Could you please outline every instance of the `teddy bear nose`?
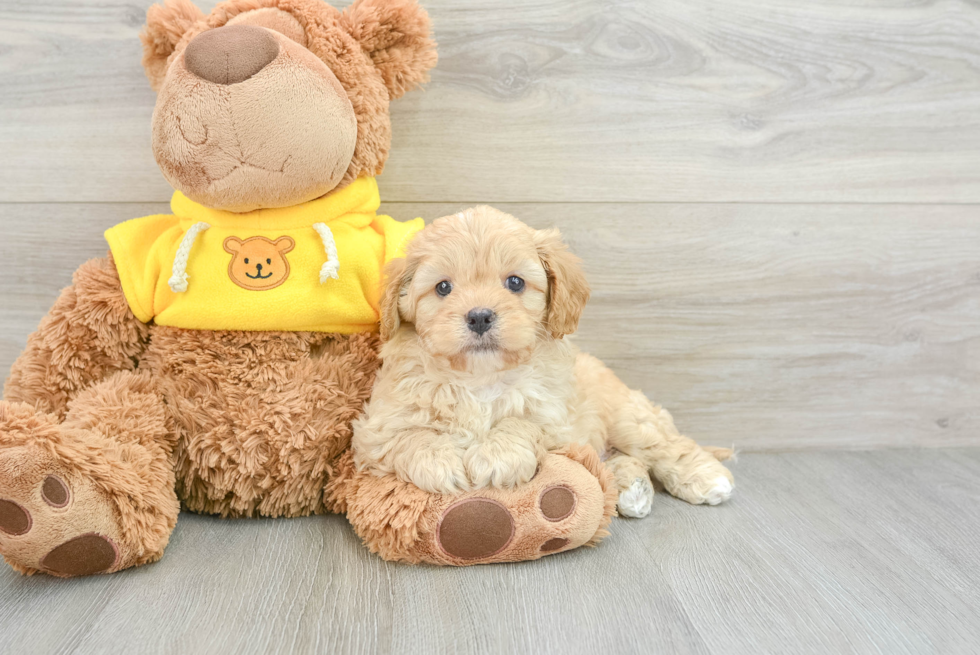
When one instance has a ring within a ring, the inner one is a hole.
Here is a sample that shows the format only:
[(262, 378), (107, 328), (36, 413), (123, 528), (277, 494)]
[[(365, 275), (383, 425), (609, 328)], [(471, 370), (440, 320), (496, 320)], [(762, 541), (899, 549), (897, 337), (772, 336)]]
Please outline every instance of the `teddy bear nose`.
[(245, 81), (259, 72), (278, 55), (279, 45), (275, 38), (266, 30), (258, 27), (245, 25), (232, 25), (217, 28), (203, 32), (192, 39), (184, 52), (184, 64), (190, 72), (197, 76), (214, 83), (229, 85)]

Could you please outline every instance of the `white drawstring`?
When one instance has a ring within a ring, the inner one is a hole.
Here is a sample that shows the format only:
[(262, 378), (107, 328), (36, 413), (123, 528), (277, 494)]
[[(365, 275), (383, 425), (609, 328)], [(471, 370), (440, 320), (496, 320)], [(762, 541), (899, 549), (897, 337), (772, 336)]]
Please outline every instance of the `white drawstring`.
[(340, 265), (335, 241), (330, 228), (323, 222), (313, 224), (313, 229), (318, 233), (322, 240), (327, 257), (327, 261), (321, 267), (319, 279), (321, 284), (325, 283), (329, 278), (338, 279), (339, 265)]
[(172, 271), (172, 275), (167, 283), (174, 293), (186, 292), (188, 277), (186, 273), (187, 264), (190, 251), (199, 233), (205, 230), (209, 229), (210, 225), (204, 222), (198, 222), (191, 226), (183, 238), (177, 250), (174, 261)]
[[(173, 292), (178, 293), (186, 292), (188, 285), (188, 277), (186, 269), (190, 252), (199, 233), (210, 228), (210, 225), (204, 222), (198, 222), (191, 226), (183, 238), (176, 252), (171, 276), (168, 283)], [(330, 278), (339, 279), (339, 259), (336, 244), (330, 228), (325, 223), (315, 223), (312, 227), (319, 235), (323, 243), (327, 259), (321, 268), (319, 278), (321, 283), (325, 283)]]

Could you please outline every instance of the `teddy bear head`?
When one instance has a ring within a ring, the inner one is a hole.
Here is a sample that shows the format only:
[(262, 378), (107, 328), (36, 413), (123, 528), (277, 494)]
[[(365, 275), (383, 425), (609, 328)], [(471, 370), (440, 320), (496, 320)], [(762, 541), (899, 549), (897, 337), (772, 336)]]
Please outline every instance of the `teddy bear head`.
[(170, 184), (189, 198), (205, 206), (237, 212), (294, 205), (323, 196), (361, 176), (380, 174), (389, 151), (391, 132), (388, 103), (425, 80), (437, 57), (426, 12), (413, 0), (357, 0), (342, 12), (320, 0), (227, 0), (206, 16), (188, 0), (168, 0), (149, 9), (141, 37), (144, 49), (143, 64), (152, 87), (158, 94), (152, 121), (152, 145), (155, 158)]

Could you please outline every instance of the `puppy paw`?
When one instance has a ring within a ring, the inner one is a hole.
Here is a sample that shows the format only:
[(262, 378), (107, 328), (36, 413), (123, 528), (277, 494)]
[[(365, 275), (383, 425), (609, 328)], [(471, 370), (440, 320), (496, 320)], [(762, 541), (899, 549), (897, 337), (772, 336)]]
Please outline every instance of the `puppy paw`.
[(687, 472), (685, 476), (676, 476), (663, 480), (665, 486), (672, 495), (692, 504), (699, 504), (718, 505), (730, 499), (734, 489), (734, 478), (729, 470), (712, 458), (695, 469)]
[(728, 478), (722, 476), (715, 479), (712, 488), (706, 493), (704, 502), (709, 505), (717, 505), (728, 500), (733, 492), (734, 486)]
[(437, 449), (420, 449), (413, 454), (407, 469), (407, 480), (424, 491), (439, 494), (455, 494), (468, 490), (470, 486), (463, 460), (454, 448), (439, 448)]
[(649, 477), (638, 477), (633, 480), (628, 488), (622, 490), (619, 495), (617, 507), (620, 515), (635, 518), (643, 518), (651, 512), (654, 495), (654, 490)]
[(538, 467), (537, 454), (530, 444), (516, 443), (506, 443), (494, 440), (489, 440), (467, 449), (463, 459), (466, 472), (474, 490), (489, 487), (508, 489), (527, 482), (534, 476)]

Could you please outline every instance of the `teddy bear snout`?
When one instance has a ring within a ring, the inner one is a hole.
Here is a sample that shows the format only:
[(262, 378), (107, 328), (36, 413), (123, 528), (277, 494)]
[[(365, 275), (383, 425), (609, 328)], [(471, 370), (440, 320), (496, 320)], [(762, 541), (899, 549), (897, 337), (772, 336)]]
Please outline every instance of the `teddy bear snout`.
[(266, 29), (247, 25), (228, 25), (203, 32), (192, 39), (184, 52), (185, 67), (192, 73), (205, 80), (219, 84), (230, 85), (245, 81), (255, 75), (275, 59), (279, 52), (279, 43)]

